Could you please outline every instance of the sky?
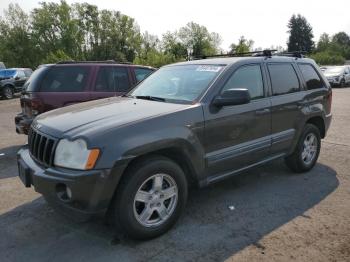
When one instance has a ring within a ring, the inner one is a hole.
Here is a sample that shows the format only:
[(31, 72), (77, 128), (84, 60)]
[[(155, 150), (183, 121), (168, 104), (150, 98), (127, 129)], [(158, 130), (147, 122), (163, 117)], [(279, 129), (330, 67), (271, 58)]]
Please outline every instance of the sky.
[[(220, 34), (223, 40), (221, 46), (224, 50), (228, 50), (230, 43), (237, 43), (240, 36), (254, 40), (254, 48), (269, 48), (273, 46), (280, 46), (285, 47), (288, 38), (287, 23), (291, 16), (299, 13), (307, 18), (313, 29), (316, 42), (320, 35), (325, 32), (331, 35), (340, 31), (344, 31), (350, 35), (350, 0), (335, 0), (331, 1), (313, 0), (271, 0), (259, 1), (209, 0), (171, 0), (116, 0), (112, 1), (104, 0), (67, 0), (68, 3), (85, 2), (96, 5), (101, 9), (112, 9), (135, 18), (142, 32), (147, 31), (160, 37), (167, 31), (174, 31), (191, 21), (206, 26), (210, 32), (216, 32)], [(38, 0), (1, 0), (0, 16), (10, 3), (17, 3), (27, 12), (40, 5)], [(59, 2), (59, 0), (51, 0), (50, 2)]]

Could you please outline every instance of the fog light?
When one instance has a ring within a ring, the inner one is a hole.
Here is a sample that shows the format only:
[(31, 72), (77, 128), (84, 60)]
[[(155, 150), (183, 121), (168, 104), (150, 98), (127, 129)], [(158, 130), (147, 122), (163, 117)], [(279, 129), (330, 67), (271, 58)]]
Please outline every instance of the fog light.
[(71, 189), (64, 184), (58, 184), (56, 185), (56, 189), (57, 197), (62, 201), (67, 202), (71, 201), (72, 197), (72, 193)]

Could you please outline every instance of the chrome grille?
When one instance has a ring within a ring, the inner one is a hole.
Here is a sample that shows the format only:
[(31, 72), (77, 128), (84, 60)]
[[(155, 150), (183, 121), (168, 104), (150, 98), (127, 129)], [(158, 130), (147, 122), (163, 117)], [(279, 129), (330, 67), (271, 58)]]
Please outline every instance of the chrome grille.
[(34, 160), (46, 166), (53, 166), (54, 156), (57, 140), (44, 134), (40, 133), (31, 127), (28, 134), (28, 141), (29, 149), (30, 153)]

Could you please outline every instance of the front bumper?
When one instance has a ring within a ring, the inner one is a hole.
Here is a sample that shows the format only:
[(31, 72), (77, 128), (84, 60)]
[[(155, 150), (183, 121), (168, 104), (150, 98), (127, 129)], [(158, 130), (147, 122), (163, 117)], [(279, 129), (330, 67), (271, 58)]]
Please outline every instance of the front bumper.
[[(37, 164), (31, 157), (28, 149), (24, 146), (17, 154), (17, 160), (19, 168), (19, 176), (26, 187), (34, 186), (35, 191), (43, 195), (48, 202), (66, 211), (72, 212), (80, 216), (90, 217), (92, 215), (105, 212), (108, 208), (110, 202), (114, 195), (115, 189), (122, 172), (122, 167), (117, 168), (100, 170), (79, 171), (60, 168), (45, 168)], [(65, 187), (71, 189), (71, 198), (62, 198), (62, 188)]]
[(25, 134), (27, 135), (31, 124), (34, 118), (31, 118), (27, 116), (22, 113), (20, 113), (15, 117), (15, 121), (16, 131), (18, 134)]

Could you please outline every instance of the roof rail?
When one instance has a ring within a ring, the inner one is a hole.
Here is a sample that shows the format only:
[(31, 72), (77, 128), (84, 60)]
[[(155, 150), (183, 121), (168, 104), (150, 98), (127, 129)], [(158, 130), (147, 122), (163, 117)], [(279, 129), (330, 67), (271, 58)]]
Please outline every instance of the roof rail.
[(198, 57), (194, 58), (197, 59), (202, 59), (218, 57), (242, 57), (251, 55), (252, 56), (267, 56), (269, 57), (273, 55), (273, 51), (274, 52), (278, 50), (274, 50), (266, 49), (267, 50), (254, 51), (250, 52), (232, 53), (223, 54), (209, 55), (205, 55)]
[(115, 60), (96, 61), (80, 61), (69, 60), (65, 61), (60, 61), (55, 64), (69, 64), (86, 63), (96, 63), (113, 64), (131, 64), (131, 62), (118, 62), (120, 61), (116, 62)]

